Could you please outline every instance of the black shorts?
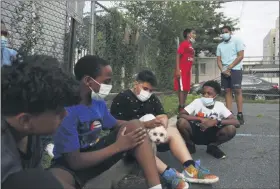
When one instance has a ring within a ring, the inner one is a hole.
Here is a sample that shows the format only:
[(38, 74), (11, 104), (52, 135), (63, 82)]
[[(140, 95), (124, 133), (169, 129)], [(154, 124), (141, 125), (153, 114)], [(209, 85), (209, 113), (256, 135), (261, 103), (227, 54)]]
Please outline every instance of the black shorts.
[(170, 150), (169, 145), (169, 143), (164, 143), (157, 145), (157, 151), (160, 152), (165, 152)]
[[(96, 177), (102, 173), (109, 169), (125, 156), (126, 152), (123, 153), (119, 153), (114, 155), (97, 165), (86, 169), (84, 169), (77, 171), (72, 170), (68, 165), (66, 161), (63, 157), (56, 159), (53, 160), (50, 168), (60, 168), (67, 171), (72, 174), (75, 180), (77, 185), (81, 188), (85, 185), (86, 182), (95, 177)], [(111, 131), (108, 135), (102, 138), (101, 138), (99, 142), (93, 146), (87, 149), (82, 151), (82, 152), (86, 152), (95, 151), (102, 149), (112, 144), (116, 141), (118, 132), (119, 129), (114, 129), (116, 130)]]
[(231, 75), (229, 77), (225, 77), (224, 74), (221, 74), (221, 87), (224, 89), (228, 89), (226, 88), (233, 89), (241, 89), (242, 85), (241, 86), (242, 80), (242, 74), (243, 76), (242, 72), (244, 71), (240, 70), (231, 70)]
[(206, 131), (201, 131), (199, 126), (196, 124), (197, 122), (190, 121), (189, 123), (190, 123), (192, 130), (191, 140), (196, 144), (199, 145), (207, 145), (209, 144), (217, 141), (217, 133), (220, 129), (221, 128), (215, 127), (211, 127), (205, 130)]

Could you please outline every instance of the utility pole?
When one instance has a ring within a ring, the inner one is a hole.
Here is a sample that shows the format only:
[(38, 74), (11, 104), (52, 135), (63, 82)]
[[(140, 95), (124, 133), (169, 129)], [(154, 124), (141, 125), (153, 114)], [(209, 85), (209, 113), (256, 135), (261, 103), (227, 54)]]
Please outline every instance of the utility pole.
[(89, 51), (91, 52), (88, 52), (92, 55), (94, 54), (95, 40), (95, 12), (96, 12), (95, 8), (96, 4), (95, 0), (91, 1), (91, 14), (90, 12), (91, 16), (90, 28), (89, 43)]

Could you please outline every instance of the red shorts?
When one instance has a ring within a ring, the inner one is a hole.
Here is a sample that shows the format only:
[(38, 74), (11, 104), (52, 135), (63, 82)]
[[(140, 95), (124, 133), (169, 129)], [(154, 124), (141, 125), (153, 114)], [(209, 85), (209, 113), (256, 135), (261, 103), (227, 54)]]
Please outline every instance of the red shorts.
[(189, 92), (190, 91), (191, 81), (191, 74), (192, 76), (191, 70), (192, 66), (192, 62), (188, 62), (184, 63), (180, 63), (180, 70), (181, 74), (180, 78), (178, 78), (174, 77), (174, 90), (176, 91), (180, 90), (181, 91), (185, 91)]

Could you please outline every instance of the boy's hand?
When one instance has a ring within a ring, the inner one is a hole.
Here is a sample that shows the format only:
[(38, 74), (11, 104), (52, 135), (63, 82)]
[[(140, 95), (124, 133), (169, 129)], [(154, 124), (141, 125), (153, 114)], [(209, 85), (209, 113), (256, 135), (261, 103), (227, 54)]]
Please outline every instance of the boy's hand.
[(175, 78), (180, 78), (181, 74), (180, 69), (177, 69), (177, 67), (174, 74)]
[(115, 143), (117, 147), (121, 152), (130, 150), (143, 143), (146, 136), (146, 130), (142, 128), (139, 128), (129, 133), (125, 134), (126, 128), (127, 127), (122, 127), (119, 131), (118, 135), (117, 140)]
[(204, 131), (208, 128), (215, 126), (217, 124), (217, 120), (211, 119), (202, 119), (200, 124), (198, 125), (200, 125), (200, 129), (203, 131)]
[(150, 121), (144, 122), (144, 126), (149, 129), (155, 128), (156, 127), (164, 125), (163, 124), (161, 119), (158, 119), (156, 118)]
[(221, 73), (226, 77), (229, 77), (231, 75), (231, 71), (230, 70), (226, 70)]

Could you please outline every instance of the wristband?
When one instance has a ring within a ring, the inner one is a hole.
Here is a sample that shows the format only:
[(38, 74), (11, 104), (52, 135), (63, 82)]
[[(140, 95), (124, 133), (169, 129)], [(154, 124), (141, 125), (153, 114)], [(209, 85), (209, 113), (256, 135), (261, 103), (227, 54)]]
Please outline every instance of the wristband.
[(216, 126), (219, 128), (221, 128), (223, 126), (221, 120), (217, 120), (217, 122)]

